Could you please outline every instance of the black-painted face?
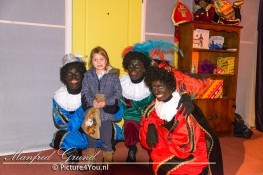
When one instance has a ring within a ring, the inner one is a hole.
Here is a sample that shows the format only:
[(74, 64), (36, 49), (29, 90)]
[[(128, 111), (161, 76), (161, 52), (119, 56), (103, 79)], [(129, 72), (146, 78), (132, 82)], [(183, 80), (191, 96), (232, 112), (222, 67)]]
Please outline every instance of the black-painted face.
[(66, 85), (69, 89), (74, 90), (75, 90), (81, 87), (83, 78), (83, 75), (75, 68), (68, 70), (67, 74), (66, 75)]
[(173, 92), (172, 90), (168, 88), (168, 86), (164, 84), (164, 83), (159, 80), (155, 80), (157, 81), (153, 81), (151, 84), (151, 89), (153, 93), (159, 102), (160, 101), (164, 101), (169, 98), (172, 94)]
[(137, 59), (133, 60), (132, 59), (129, 63), (128, 68), (128, 72), (129, 76), (131, 79), (131, 80), (135, 81), (140, 79), (144, 76), (145, 68), (143, 62)]
[(204, 0), (199, 0), (199, 3), (200, 7), (204, 8), (209, 4)]

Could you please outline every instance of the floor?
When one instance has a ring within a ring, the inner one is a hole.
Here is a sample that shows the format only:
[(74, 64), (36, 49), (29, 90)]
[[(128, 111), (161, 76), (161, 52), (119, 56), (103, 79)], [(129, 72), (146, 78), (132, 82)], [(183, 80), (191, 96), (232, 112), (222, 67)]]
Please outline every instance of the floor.
[[(137, 164), (127, 165), (125, 161), (127, 154), (127, 150), (122, 141), (116, 145), (117, 149), (114, 155), (114, 162), (117, 163), (108, 167), (99, 163), (97, 163), (93, 170), (89, 171), (82, 171), (76, 168), (78, 166), (66, 164), (61, 164), (59, 163), (67, 161), (61, 156), (62, 152), (59, 152), (52, 149), (40, 152), (16, 155), (4, 156), (0, 157), (0, 175), (31, 175), (35, 174), (40, 175), (42, 174), (47, 175), (80, 175), (84, 174), (93, 175), (97, 175), (110, 171), (102, 171), (97, 168), (108, 168), (112, 171), (114, 175), (147, 175), (152, 173), (148, 163), (149, 157), (147, 151), (138, 144)], [(238, 138), (231, 136), (220, 137), (221, 146), (222, 150), (225, 175), (263, 175), (263, 133), (253, 130), (254, 132), (253, 136), (249, 139)], [(30, 165), (29, 161), (24, 159), (32, 157), (39, 155), (42, 160), (35, 160)], [(102, 160), (101, 150), (95, 158), (99, 162)], [(86, 164), (82, 161), (82, 165), (84, 170)], [(85, 150), (82, 154), (85, 155)]]

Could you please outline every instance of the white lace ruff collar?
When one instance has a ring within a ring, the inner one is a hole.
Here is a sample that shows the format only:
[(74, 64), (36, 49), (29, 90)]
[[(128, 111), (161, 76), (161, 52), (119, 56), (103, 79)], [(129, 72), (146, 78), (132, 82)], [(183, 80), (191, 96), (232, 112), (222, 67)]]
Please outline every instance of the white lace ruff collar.
[(55, 93), (54, 99), (58, 104), (59, 105), (63, 108), (68, 111), (74, 111), (80, 107), (81, 105), (81, 93), (75, 95), (69, 94), (66, 87), (62, 87), (58, 90)]
[(176, 91), (172, 93), (172, 95), (173, 97), (167, 102), (158, 101), (156, 98), (155, 109), (157, 114), (159, 118), (168, 122), (171, 121), (177, 112), (177, 108), (180, 98), (181, 98), (179, 93)]
[(120, 79), (121, 84), (122, 88), (122, 94), (125, 98), (130, 99), (135, 101), (139, 101), (149, 96), (151, 93), (149, 89), (145, 84), (143, 80), (142, 82), (136, 84), (131, 82), (129, 75), (123, 75)]

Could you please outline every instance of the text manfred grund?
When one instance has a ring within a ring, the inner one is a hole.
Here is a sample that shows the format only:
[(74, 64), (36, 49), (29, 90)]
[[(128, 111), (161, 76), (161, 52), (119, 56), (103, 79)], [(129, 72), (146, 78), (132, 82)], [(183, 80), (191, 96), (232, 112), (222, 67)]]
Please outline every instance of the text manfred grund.
[(36, 155), (23, 155), (24, 148), (22, 148), (14, 154), (9, 157), (5, 157), (4, 161), (5, 160), (7, 162), (13, 162), (11, 163), (20, 162), (27, 162), (25, 163), (31, 164), (34, 162), (43, 161), (47, 162), (50, 161), (52, 156), (56, 153), (60, 156), (63, 161), (59, 163), (65, 163), (69, 162), (69, 160), (89, 161), (94, 161), (96, 157), (99, 153), (101, 151), (99, 151), (93, 156), (76, 156), (72, 155), (68, 157), (66, 154), (69, 150), (63, 151), (62, 149), (56, 150), (55, 150), (49, 155), (43, 155), (44, 151), (37, 152)]

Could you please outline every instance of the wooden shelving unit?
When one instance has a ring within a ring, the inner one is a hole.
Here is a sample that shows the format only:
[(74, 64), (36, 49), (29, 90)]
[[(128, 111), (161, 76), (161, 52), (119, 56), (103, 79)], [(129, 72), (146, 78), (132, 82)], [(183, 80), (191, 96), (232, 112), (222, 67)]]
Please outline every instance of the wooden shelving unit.
[[(228, 134), (232, 133), (233, 128), (232, 123), (234, 116), (233, 112), (232, 107), (235, 103), (236, 97), (237, 81), (238, 73), (239, 51), (241, 26), (233, 26), (217, 24), (210, 23), (196, 22), (195, 21), (184, 23), (179, 25), (180, 31), (179, 48), (183, 50), (184, 56), (183, 58), (179, 58), (178, 63), (178, 68), (185, 71), (190, 72), (192, 65), (192, 52), (198, 52), (199, 58), (199, 63), (207, 60), (212, 63), (216, 65), (218, 57), (235, 57), (234, 70), (234, 74), (199, 74), (201, 73), (192, 74), (193, 76), (201, 78), (223, 79), (223, 98), (211, 99), (195, 99), (194, 101), (202, 110), (204, 114), (215, 131), (219, 134)], [(214, 50), (193, 48), (193, 31), (196, 29), (200, 29), (209, 30), (209, 36), (220, 36), (224, 37), (224, 42), (227, 48), (228, 49), (234, 49), (232, 50)]]

